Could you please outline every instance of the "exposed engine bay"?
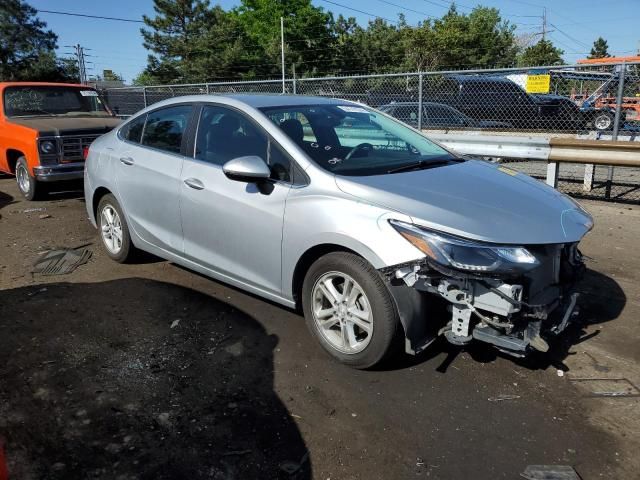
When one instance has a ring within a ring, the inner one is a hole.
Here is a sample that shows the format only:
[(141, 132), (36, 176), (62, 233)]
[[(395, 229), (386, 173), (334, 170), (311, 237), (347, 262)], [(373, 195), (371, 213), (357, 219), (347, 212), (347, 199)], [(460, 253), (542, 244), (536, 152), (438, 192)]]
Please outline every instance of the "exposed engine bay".
[[(575, 243), (560, 244), (526, 246), (526, 251), (536, 258), (535, 266), (524, 272), (496, 273), (464, 272), (457, 269), (446, 267), (428, 257), (420, 261), (387, 268), (382, 270), (399, 307), (407, 335), (407, 351), (414, 354), (421, 350), (442, 334), (451, 344), (466, 345), (474, 339), (491, 344), (503, 352), (518, 357), (523, 357), (534, 350), (544, 352), (549, 349), (548, 338), (565, 330), (576, 313), (576, 304), (578, 293), (574, 290), (585, 269), (582, 257)], [(430, 297), (430, 301), (422, 304), (422, 322), (437, 322), (437, 328), (417, 329), (406, 324), (417, 320), (400, 304), (408, 302), (400, 289), (412, 289), (423, 297)], [(434, 305), (434, 299), (444, 303), (447, 312), (444, 318), (429, 311)], [(409, 330), (424, 338), (419, 340)]]

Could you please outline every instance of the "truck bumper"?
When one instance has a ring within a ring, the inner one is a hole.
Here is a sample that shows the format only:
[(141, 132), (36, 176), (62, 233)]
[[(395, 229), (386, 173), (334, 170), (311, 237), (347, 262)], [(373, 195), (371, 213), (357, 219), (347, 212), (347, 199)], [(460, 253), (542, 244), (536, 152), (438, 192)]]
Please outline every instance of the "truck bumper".
[(82, 179), (84, 172), (84, 162), (75, 162), (72, 163), (48, 166), (40, 166), (34, 167), (34, 176), (37, 181), (46, 182), (51, 182)]

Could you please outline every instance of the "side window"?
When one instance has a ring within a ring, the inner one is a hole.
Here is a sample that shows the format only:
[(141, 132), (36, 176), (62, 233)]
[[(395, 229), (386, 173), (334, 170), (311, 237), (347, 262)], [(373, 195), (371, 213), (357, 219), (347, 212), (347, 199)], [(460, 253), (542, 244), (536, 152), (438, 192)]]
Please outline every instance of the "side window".
[(142, 115), (128, 123), (120, 130), (120, 134), (123, 139), (135, 143), (140, 143), (142, 133), (145, 122), (147, 115)]
[(292, 164), (287, 154), (258, 127), (242, 114), (228, 108), (216, 106), (204, 106), (201, 113), (196, 141), (195, 159), (221, 166), (231, 159), (243, 156), (256, 155), (263, 159), (270, 167), (272, 179), (280, 181), (290, 182), (292, 178)]
[(189, 104), (165, 108), (149, 113), (147, 117), (147, 121), (144, 129), (141, 143), (144, 145), (173, 153), (180, 153), (181, 145), (184, 133), (193, 107)]
[(214, 106), (204, 106), (201, 114), (197, 133), (195, 158), (204, 161), (221, 166), (231, 159), (243, 156), (255, 155), (267, 160), (268, 142), (266, 135), (240, 113), (224, 107)]
[(269, 143), (268, 163), (271, 170), (271, 179), (287, 182), (291, 182), (292, 175), (291, 174), (292, 166), (288, 156), (286, 155), (278, 145), (271, 141)]

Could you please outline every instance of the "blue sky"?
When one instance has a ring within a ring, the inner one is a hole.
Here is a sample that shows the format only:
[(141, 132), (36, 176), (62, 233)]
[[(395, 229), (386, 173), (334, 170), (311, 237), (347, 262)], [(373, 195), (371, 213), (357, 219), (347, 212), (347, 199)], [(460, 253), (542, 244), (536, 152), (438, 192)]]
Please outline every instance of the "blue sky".
[[(472, 0), (456, 2), (461, 11), (467, 12), (478, 3), (499, 8), (504, 18), (517, 25), (518, 32), (540, 32), (543, 7), (546, 7), (551, 38), (557, 46), (565, 50), (565, 59), (571, 63), (586, 56), (596, 38), (600, 35), (609, 41), (610, 53), (618, 55), (634, 55), (640, 47), (640, 0), (530, 0), (486, 0), (479, 2)], [(39, 15), (58, 36), (61, 53), (72, 51), (64, 46), (79, 43), (87, 49), (93, 68), (89, 73), (101, 73), (103, 69), (110, 69), (122, 75), (128, 82), (145, 67), (147, 53), (143, 47), (139, 30), (142, 24), (73, 17), (40, 12)], [(356, 17), (362, 25), (376, 15), (395, 20), (398, 13), (403, 13), (410, 24), (416, 24), (428, 15), (438, 17), (445, 13), (450, 2), (446, 0), (337, 0), (334, 2), (372, 14), (367, 15), (321, 0), (312, 0), (314, 4), (332, 12)], [(143, 14), (153, 15), (153, 0), (110, 0), (103, 2), (90, 2), (78, 0), (26, 0), (37, 9), (136, 19), (140, 19)], [(227, 9), (239, 4), (236, 0), (211, 1), (220, 4)]]

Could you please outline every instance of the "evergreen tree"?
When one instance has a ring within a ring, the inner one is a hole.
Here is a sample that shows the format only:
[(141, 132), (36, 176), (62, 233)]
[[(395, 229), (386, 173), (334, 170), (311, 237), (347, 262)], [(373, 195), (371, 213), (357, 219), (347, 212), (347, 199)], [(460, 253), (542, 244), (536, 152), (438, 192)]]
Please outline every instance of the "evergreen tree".
[(518, 59), (518, 65), (525, 67), (554, 65), (561, 65), (565, 63), (562, 57), (564, 51), (555, 47), (551, 41), (543, 39), (536, 44), (525, 49)]
[(77, 80), (77, 68), (70, 62), (56, 57), (55, 52), (57, 37), (52, 31), (46, 29), (46, 23), (37, 18), (35, 9), (22, 0), (1, 0), (0, 5), (0, 80), (7, 81), (23, 80), (36, 81), (72, 81)]
[(603, 58), (607, 58), (611, 56), (608, 52), (608, 44), (606, 40), (599, 36), (598, 39), (594, 41), (594, 43), (588, 58), (592, 59)]

